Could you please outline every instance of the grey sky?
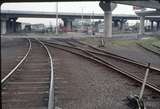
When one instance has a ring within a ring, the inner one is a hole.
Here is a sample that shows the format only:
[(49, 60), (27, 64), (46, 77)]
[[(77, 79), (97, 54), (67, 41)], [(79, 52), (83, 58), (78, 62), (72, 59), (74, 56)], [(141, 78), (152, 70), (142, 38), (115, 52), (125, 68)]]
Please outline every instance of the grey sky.
[[(99, 6), (99, 2), (59, 2), (58, 5), (58, 11), (61, 12), (74, 12), (80, 13), (82, 12), (82, 8), (84, 13), (103, 13), (103, 12)], [(34, 11), (38, 11), (55, 12), (56, 10), (56, 3), (54, 2), (48, 2), (43, 3), (8, 3), (2, 4), (1, 9), (4, 10), (21, 10)], [(126, 5), (124, 5), (118, 4), (117, 8), (113, 11), (113, 14), (128, 14), (135, 15), (134, 11), (133, 10), (132, 6)], [(39, 19), (35, 18), (21, 18), (17, 20), (21, 22), (34, 23), (43, 23), (47, 25), (50, 23), (55, 24), (55, 19), (42, 19), (44, 18)], [(59, 22), (61, 22), (60, 19)]]

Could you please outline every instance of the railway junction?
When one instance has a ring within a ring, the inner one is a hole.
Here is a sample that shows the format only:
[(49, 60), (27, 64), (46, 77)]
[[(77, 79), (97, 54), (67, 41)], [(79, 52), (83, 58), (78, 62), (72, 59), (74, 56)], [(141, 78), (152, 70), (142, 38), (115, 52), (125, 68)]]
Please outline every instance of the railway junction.
[[(150, 33), (144, 31), (144, 22), (145, 18), (159, 22), (159, 9), (160, 3), (156, 0), (140, 3), (140, 1), (134, 2), (117, 1), (113, 0), (112, 3), (121, 3), (131, 5), (136, 5), (140, 7), (144, 7), (155, 8), (155, 11), (142, 11), (137, 13), (137, 16), (129, 16), (128, 18), (139, 17), (140, 23), (139, 32), (130, 34), (128, 33), (124, 33), (112, 34), (112, 19), (111, 12), (115, 7), (117, 5), (111, 5), (111, 1), (107, 2), (101, 1), (100, 6), (104, 12), (104, 31), (103, 35), (92, 34), (90, 35), (83, 33), (70, 32), (61, 34), (27, 33), (19, 33), (15, 32), (4, 34), (7, 29), (16, 29), (15, 25), (10, 28), (3, 28), (3, 34), (1, 34), (1, 97), (2, 109), (160, 109), (160, 36), (159, 29), (155, 32), (153, 31)], [(11, 14), (7, 13), (2, 17), (10, 17), (14, 15), (12, 10)], [(23, 16), (28, 15), (21, 12), (18, 16)], [(28, 16), (32, 16), (37, 14), (29, 12)], [(77, 15), (72, 13), (67, 15), (74, 17)], [(50, 17), (50, 13), (47, 13), (45, 17)], [(159, 28), (159, 23), (157, 23), (157, 28)], [(19, 14), (15, 14), (16, 18)], [(67, 16), (65, 13), (63, 17)], [(70, 24), (66, 27), (69, 28)], [(113, 16), (119, 18), (119, 16)], [(108, 6), (111, 8), (106, 8)]]

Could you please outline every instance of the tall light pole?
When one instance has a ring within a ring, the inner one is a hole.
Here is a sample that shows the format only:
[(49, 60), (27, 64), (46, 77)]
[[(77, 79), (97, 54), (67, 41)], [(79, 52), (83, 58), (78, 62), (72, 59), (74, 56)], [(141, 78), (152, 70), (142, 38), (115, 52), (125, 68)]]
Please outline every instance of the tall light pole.
[(93, 20), (93, 11), (90, 17), (90, 21), (91, 23), (90, 28), (90, 32), (92, 33), (90, 33), (92, 37), (93, 33), (93, 24), (92, 26)]
[(58, 2), (56, 2), (56, 35), (58, 35)]
[(92, 28), (92, 35), (95, 35), (93, 34), (94, 32), (94, 11), (92, 11), (92, 25), (91, 23), (92, 27), (91, 30)]
[(83, 31), (83, 9), (82, 7), (82, 11), (81, 22), (81, 31)]

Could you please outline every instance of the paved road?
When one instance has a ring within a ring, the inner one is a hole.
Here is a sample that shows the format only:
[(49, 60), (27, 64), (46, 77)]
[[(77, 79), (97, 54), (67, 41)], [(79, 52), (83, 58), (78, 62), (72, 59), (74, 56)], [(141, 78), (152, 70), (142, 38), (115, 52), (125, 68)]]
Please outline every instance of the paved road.
[[(22, 37), (20, 38), (25, 37), (29, 37), (44, 38), (77, 38), (92, 37), (101, 37), (104, 35), (102, 34), (92, 35), (88, 35), (84, 33), (79, 33), (69, 32), (65, 34), (61, 34), (57, 36), (52, 34), (33, 34), (35, 33), (20, 34), (15, 33), (13, 34), (1, 35), (1, 37), (8, 37), (17, 38)], [(113, 34), (113, 39), (136, 39), (139, 35), (136, 33), (126, 33), (122, 34)], [(153, 35), (160, 35), (160, 32), (154, 33), (149, 32), (144, 34), (146, 35), (144, 36)]]

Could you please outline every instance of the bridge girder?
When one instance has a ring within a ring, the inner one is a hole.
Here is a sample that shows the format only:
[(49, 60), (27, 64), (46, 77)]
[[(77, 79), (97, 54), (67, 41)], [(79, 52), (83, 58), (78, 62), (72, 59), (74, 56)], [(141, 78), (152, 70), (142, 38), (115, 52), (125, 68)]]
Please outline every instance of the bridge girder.
[[(160, 2), (157, 0), (143, 0), (145, 1), (141, 0), (142, 1), (138, 0), (131, 0), (133, 1), (129, 0), (127, 1), (125, 0), (101, 0), (104, 1), (112, 1), (114, 3), (121, 4), (132, 5), (141, 7), (150, 8), (160, 9)], [(1, 0), (1, 5), (2, 3), (13, 2), (64, 2), (69, 1), (67, 2), (72, 1), (76, 2), (81, 1), (87, 1), (85, 0)], [(101, 1), (99, 0), (86, 0), (89, 1)]]

